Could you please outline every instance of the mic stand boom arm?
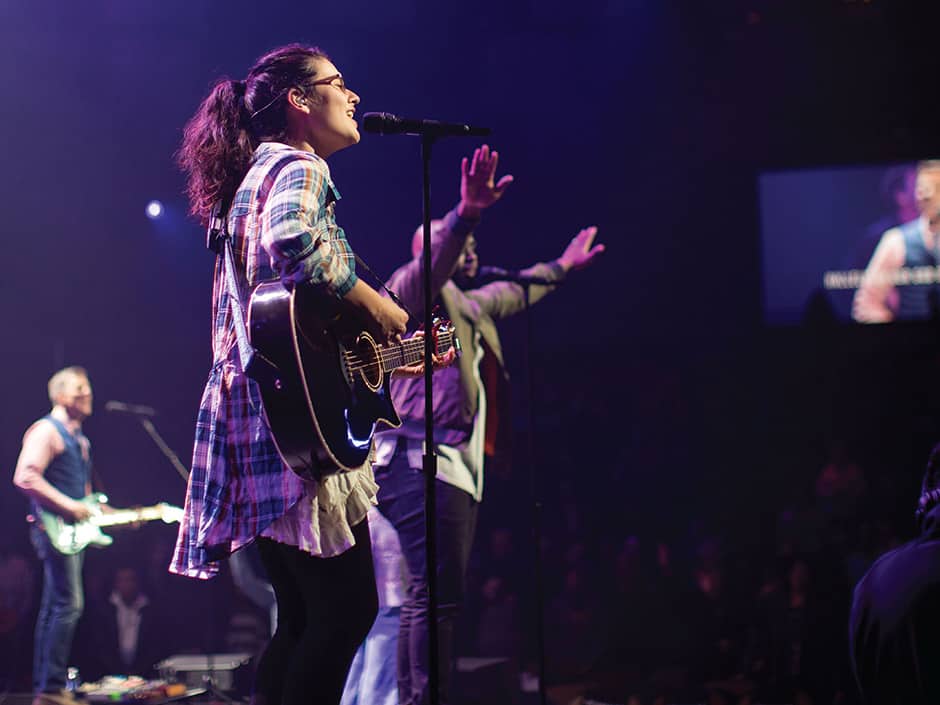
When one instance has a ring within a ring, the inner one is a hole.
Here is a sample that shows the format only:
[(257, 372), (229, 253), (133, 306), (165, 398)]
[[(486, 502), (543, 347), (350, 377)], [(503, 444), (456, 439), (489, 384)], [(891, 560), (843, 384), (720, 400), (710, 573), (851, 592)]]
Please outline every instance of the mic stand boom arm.
[(142, 416), (138, 416), (141, 425), (162, 453), (174, 467), (184, 481), (188, 481), (189, 471), (174, 452), (168, 445), (159, 433), (150, 419)]

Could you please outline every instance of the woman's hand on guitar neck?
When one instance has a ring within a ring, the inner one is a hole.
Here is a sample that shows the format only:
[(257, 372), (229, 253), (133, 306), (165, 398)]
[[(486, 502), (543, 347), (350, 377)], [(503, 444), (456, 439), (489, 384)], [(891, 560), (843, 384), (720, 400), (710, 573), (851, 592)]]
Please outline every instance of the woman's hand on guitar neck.
[[(432, 368), (435, 372), (449, 366), (455, 361), (457, 356), (455, 348), (452, 347), (444, 353), (440, 355), (434, 354), (432, 357), (433, 364)], [(424, 361), (414, 365), (399, 367), (392, 372), (392, 377), (420, 377), (424, 375)], [(416, 333), (416, 337), (422, 335), (421, 333)]]

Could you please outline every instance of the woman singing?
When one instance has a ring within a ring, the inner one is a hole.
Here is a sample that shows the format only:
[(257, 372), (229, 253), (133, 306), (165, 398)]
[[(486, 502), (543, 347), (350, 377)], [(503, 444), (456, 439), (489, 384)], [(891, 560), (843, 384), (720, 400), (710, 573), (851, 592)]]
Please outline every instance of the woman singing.
[[(281, 459), (265, 421), (258, 385), (243, 374), (237, 360), (235, 327), (220, 265), (214, 276), (212, 344), (214, 361), (200, 405), (185, 511), (170, 572), (206, 579), (218, 572), (218, 560), (255, 541), (276, 593), (278, 616), (276, 632), (258, 665), (253, 702), (261, 705), (338, 704), (351, 658), (373, 622), (377, 604), (366, 515), (377, 491), (370, 464), (349, 472), (328, 474), (319, 482), (301, 480)], [(357, 143), (360, 137), (354, 116), (359, 99), (329, 58), (317, 48), (291, 44), (271, 51), (256, 62), (244, 80), (221, 80), (187, 123), (177, 160), (187, 176), (192, 213), (206, 222), (217, 203), (225, 209), (240, 291), (245, 292), (258, 282), (278, 278), (286, 284), (309, 283), (359, 314), (379, 340), (389, 340), (406, 331), (407, 313), (356, 277), (353, 252), (334, 217), (334, 204), (340, 197), (325, 160), (335, 152)]]

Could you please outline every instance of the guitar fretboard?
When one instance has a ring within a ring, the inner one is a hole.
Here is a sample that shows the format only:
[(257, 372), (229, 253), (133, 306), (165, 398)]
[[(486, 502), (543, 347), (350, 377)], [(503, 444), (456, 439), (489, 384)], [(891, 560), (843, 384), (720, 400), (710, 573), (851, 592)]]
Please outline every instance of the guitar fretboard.
[(138, 510), (120, 510), (92, 517), (88, 520), (93, 524), (99, 526), (113, 526), (132, 523), (140, 521), (150, 521), (162, 519), (165, 513), (160, 507), (145, 507)]
[[(350, 351), (346, 352), (346, 362), (350, 372), (373, 369), (380, 363), (383, 370), (388, 371), (420, 362), (424, 356), (425, 342), (423, 337), (416, 336), (397, 344), (377, 346), (377, 358), (364, 359), (356, 352)], [(443, 330), (436, 336), (434, 354), (441, 354), (450, 348), (453, 344), (454, 334), (452, 330)]]

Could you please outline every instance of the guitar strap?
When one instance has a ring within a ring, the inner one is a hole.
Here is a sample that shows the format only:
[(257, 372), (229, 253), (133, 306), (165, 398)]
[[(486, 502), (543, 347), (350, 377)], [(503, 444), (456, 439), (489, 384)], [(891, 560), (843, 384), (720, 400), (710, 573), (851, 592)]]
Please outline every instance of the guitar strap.
[[(228, 222), (227, 215), (232, 199), (216, 202), (210, 215), (207, 232), (207, 247), (221, 258), (224, 291), (228, 296), (235, 329), (239, 363), (244, 374), (262, 384), (273, 385), (280, 375), (277, 366), (261, 354), (251, 345), (248, 336), (241, 294), (235, 275), (235, 265), (231, 235), (228, 230)], [(265, 183), (272, 185), (281, 169), (292, 160), (292, 156), (277, 161), (265, 176)]]
[(396, 304), (400, 307), (414, 320), (418, 320), (413, 313), (393, 290), (389, 289), (384, 282), (368, 265), (359, 255), (354, 254), (355, 262), (364, 269), (372, 279), (377, 288), (383, 289)]
[(249, 342), (248, 338), (244, 312), (241, 303), (241, 296), (235, 276), (235, 269), (231, 238), (228, 232), (227, 219), (224, 215), (223, 205), (220, 201), (214, 207), (209, 219), (207, 243), (221, 258), (224, 292), (227, 294), (235, 328), (239, 362), (244, 373), (248, 374), (252, 367), (256, 352)]

